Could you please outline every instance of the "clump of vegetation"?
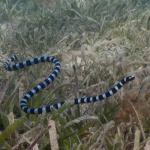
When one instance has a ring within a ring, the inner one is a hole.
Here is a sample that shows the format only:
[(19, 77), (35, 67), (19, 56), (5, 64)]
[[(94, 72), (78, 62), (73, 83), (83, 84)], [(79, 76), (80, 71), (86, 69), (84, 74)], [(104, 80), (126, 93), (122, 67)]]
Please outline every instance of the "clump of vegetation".
[(57, 80), (50, 87), (38, 94), (30, 104), (30, 106), (35, 107), (48, 103), (52, 103), (57, 100), (73, 100), (75, 97), (87, 95), (96, 95), (103, 92), (117, 80), (127, 74), (135, 74), (136, 80), (125, 87), (118, 93), (107, 100), (103, 103), (87, 104), (80, 106), (66, 106), (61, 109), (50, 114), (34, 115), (27, 115), (22, 112), (19, 107), (19, 100), (23, 94), (25, 92), (44, 79), (49, 73), (52, 68), (52, 65), (41, 64), (19, 71), (11, 73), (7, 72), (1, 67), (0, 74), (0, 131), (0, 145), (1, 149), (28, 149), (38, 144), (39, 149), (50, 149), (48, 130), (48, 121), (52, 119), (56, 122), (57, 133), (59, 136), (58, 141), (60, 149), (91, 149), (89, 150), (98, 149), (128, 149), (149, 149), (150, 117), (150, 69), (149, 65), (150, 57), (150, 29), (150, 2), (147, 0), (86, 0), (57, 0), (53, 1), (43, 0), (44, 1), (36, 0), (29, 1), (21, 0), (0, 0), (0, 37), (1, 63), (8, 57), (6, 56), (16, 52), (20, 60), (22, 60), (46, 53), (58, 57), (62, 63), (62, 71)]

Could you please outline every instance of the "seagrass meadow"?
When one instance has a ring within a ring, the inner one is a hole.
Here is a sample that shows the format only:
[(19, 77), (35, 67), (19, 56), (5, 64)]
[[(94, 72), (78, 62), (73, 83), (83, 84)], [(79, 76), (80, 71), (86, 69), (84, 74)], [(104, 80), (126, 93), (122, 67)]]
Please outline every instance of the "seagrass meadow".
[[(0, 150), (27, 150), (31, 149), (42, 150), (59, 150), (55, 146), (51, 144), (49, 121), (54, 121), (56, 128), (56, 141), (60, 150), (150, 150), (150, 0), (42, 0), (0, 0)], [(56, 102), (65, 101), (71, 102), (74, 98), (84, 96), (98, 95), (104, 92), (117, 81), (128, 75), (135, 75), (135, 80), (127, 84), (118, 92), (114, 95), (100, 102), (80, 105), (65, 105), (60, 110), (55, 110), (51, 113), (36, 115), (30, 115), (23, 112), (20, 108), (19, 101), (23, 94), (47, 77), (53, 69), (53, 65), (48, 63), (35, 65), (30, 67), (13, 72), (7, 72), (3, 67), (3, 63), (11, 54), (16, 54), (20, 62), (21, 61), (45, 54), (54, 56), (60, 60), (62, 68), (61, 72), (53, 83), (34, 97), (28, 104), (32, 107), (37, 107)]]

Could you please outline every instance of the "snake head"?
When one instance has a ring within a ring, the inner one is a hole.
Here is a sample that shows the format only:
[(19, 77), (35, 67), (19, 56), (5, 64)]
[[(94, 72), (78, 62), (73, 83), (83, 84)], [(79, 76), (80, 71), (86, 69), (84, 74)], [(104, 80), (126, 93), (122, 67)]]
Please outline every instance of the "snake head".
[(9, 58), (11, 62), (15, 62), (19, 60), (18, 59), (16, 55), (17, 54), (13, 54), (13, 56), (12, 54), (10, 58)]
[(129, 76), (127, 76), (126, 79), (126, 81), (131, 81), (135, 79), (135, 76), (133, 75)]

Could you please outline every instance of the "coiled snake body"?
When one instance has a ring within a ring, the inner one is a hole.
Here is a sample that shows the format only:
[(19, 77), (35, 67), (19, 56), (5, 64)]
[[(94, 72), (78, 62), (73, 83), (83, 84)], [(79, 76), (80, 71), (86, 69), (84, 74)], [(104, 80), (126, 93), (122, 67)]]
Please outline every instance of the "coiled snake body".
[[(51, 74), (42, 82), (41, 82), (34, 87), (24, 95), (20, 101), (20, 106), (22, 110), (26, 113), (31, 114), (40, 114), (46, 112), (50, 112), (54, 109), (58, 109), (62, 107), (65, 103), (65, 101), (56, 103), (51, 105), (48, 104), (48, 105), (37, 108), (30, 108), (28, 105), (29, 100), (36, 94), (40, 91), (45, 88), (51, 83), (53, 82), (60, 72), (61, 68), (61, 66), (59, 60), (52, 56), (44, 56), (36, 57), (32, 59), (26, 60), (22, 62), (16, 63), (15, 62), (17, 59), (18, 58), (14, 55), (8, 59), (4, 64), (5, 69), (9, 71), (12, 71), (24, 68), (25, 67), (30, 66), (34, 64), (37, 64), (41, 62), (51, 62), (54, 64), (54, 68)], [(113, 94), (117, 93), (118, 90), (122, 88), (124, 84), (128, 83), (128, 82), (133, 80), (136, 78), (133, 76), (128, 76), (126, 77), (125, 77), (116, 84), (114, 85), (108, 90), (102, 94), (101, 95), (93, 96), (85, 97), (87, 96), (76, 98), (74, 99), (73, 104), (77, 104), (90, 103), (97, 102), (107, 98), (108, 97), (112, 96)]]

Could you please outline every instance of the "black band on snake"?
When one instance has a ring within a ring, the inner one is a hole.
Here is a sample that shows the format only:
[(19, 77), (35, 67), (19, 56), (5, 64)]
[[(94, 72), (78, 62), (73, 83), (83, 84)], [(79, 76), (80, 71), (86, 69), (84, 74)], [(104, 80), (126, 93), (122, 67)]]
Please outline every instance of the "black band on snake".
[[(14, 55), (8, 59), (4, 64), (5, 69), (9, 71), (14, 71), (29, 66), (43, 62), (50, 62), (54, 64), (54, 68), (51, 74), (42, 82), (38, 84), (25, 94), (20, 101), (20, 106), (22, 110), (26, 113), (31, 114), (41, 114), (46, 112), (46, 113), (50, 112), (54, 109), (58, 109), (62, 107), (65, 103), (65, 101), (56, 103), (52, 105), (48, 105), (37, 108), (30, 108), (28, 105), (29, 100), (36, 94), (43, 89), (53, 82), (60, 72), (61, 68), (61, 66), (59, 60), (52, 56), (46, 56), (48, 55), (33, 58), (33, 59), (26, 60), (22, 62), (16, 63), (15, 62), (17, 61), (17, 57)], [(76, 98), (74, 99), (73, 104), (75, 104), (92, 103), (96, 102), (101, 101), (111, 96), (116, 93), (117, 93), (118, 90), (122, 88), (124, 84), (128, 83), (128, 82), (133, 80), (136, 78), (133, 76), (126, 76), (128, 77), (124, 77), (123, 79), (119, 81), (108, 90), (102, 94), (101, 95), (93, 96), (85, 97), (87, 96)]]

